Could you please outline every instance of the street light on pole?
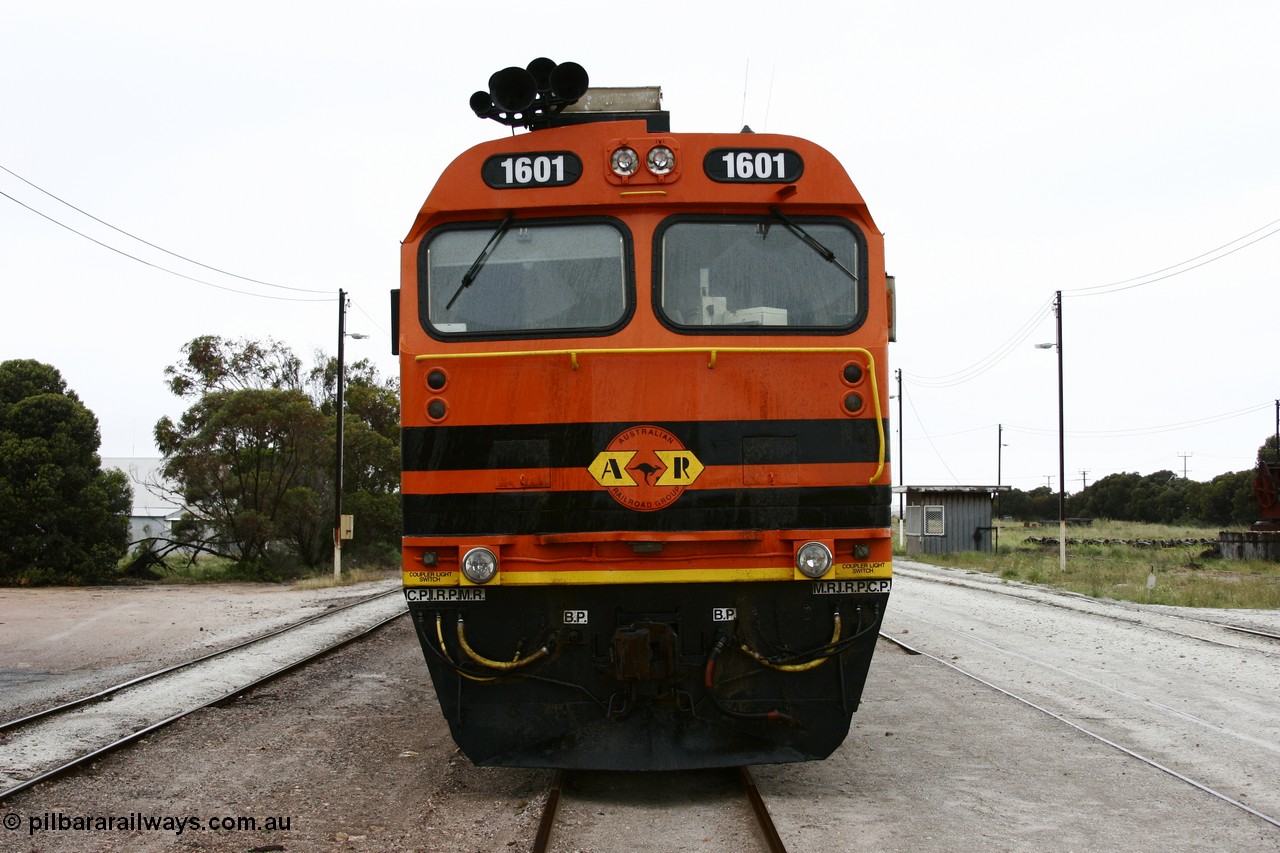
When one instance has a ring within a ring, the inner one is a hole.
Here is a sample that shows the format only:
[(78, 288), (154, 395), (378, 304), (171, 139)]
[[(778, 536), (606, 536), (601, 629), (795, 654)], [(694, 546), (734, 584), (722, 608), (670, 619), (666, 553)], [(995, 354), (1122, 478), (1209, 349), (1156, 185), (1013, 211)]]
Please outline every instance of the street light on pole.
[(344, 346), (346, 338), (365, 339), (368, 335), (360, 333), (347, 333), (345, 329), (345, 316), (347, 304), (347, 298), (344, 290), (339, 289), (338, 332), (335, 406), (336, 416), (336, 463), (335, 486), (335, 509), (333, 533), (334, 552), (333, 561), (334, 578), (338, 581), (341, 577), (341, 546), (344, 530), (342, 510), (342, 501), (344, 485), (344, 411), (345, 407), (344, 392), (345, 371), (344, 360)]
[(1054, 310), (1056, 318), (1056, 344), (1042, 343), (1035, 346), (1041, 349), (1056, 348), (1058, 364), (1058, 422), (1059, 444), (1059, 516), (1060, 526), (1059, 537), (1060, 567), (1065, 573), (1066, 565), (1066, 526), (1065, 503), (1065, 451), (1063, 375), (1062, 291), (1055, 291)]

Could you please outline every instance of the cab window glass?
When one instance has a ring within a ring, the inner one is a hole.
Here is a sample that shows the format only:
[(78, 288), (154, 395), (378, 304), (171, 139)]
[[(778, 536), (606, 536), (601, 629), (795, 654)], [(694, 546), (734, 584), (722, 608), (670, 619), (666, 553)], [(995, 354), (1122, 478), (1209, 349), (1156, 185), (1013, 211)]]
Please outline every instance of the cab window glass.
[(487, 223), (482, 227), (446, 227), (424, 241), (419, 258), (422, 324), (439, 335), (539, 334), (557, 330), (586, 330), (611, 328), (623, 319), (628, 309), (628, 243), (620, 229), (606, 222), (567, 222), (523, 223), (517, 220), (509, 223)]
[(787, 223), (775, 216), (723, 219), (677, 219), (669, 221), (659, 234), (657, 308), (666, 322), (677, 327), (695, 327), (700, 333), (720, 331), (779, 331), (797, 328), (838, 330), (851, 328), (859, 321), (864, 303), (865, 280), (860, 236), (850, 223), (826, 218), (791, 217)]

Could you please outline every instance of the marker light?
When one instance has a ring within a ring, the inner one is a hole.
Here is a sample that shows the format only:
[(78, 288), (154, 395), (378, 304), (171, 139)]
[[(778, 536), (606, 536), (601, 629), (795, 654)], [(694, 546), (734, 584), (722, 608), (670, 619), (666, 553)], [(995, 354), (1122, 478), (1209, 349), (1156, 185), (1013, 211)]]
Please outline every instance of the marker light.
[(829, 570), (833, 562), (833, 554), (827, 546), (819, 542), (808, 542), (798, 549), (796, 557), (796, 566), (799, 571), (811, 578), (819, 578)]
[(464, 556), (461, 564), (462, 572), (471, 583), (481, 584), (488, 582), (496, 575), (498, 566), (497, 558), (491, 550), (481, 547), (470, 549)]
[(672, 150), (665, 146), (656, 146), (649, 151), (646, 160), (647, 169), (655, 175), (665, 175), (671, 172), (675, 165), (675, 156)]
[(639, 157), (635, 150), (624, 146), (615, 150), (611, 157), (611, 167), (615, 174), (624, 177), (632, 175), (637, 171), (639, 164)]

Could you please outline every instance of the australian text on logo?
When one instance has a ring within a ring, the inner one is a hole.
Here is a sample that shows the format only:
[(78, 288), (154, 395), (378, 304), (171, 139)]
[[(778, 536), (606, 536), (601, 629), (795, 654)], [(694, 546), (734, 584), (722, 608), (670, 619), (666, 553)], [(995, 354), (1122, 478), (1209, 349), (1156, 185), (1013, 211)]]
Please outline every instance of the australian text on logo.
[(448, 602), (485, 601), (485, 589), (475, 588), (448, 587), (446, 588), (405, 588), (404, 593), (407, 602)]
[(866, 580), (851, 580), (817, 581), (813, 582), (813, 594), (833, 595), (877, 593), (890, 593), (892, 583), (891, 579), (868, 579)]

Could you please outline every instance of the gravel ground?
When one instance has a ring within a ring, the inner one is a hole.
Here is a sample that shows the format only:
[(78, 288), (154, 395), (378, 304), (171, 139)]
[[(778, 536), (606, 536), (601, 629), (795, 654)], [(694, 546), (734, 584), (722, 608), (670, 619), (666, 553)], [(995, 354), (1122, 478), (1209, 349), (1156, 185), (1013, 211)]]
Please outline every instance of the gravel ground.
[(196, 656), (399, 584), (398, 575), (387, 580), (319, 590), (297, 590), (288, 586), (255, 584), (169, 585), (20, 589), (0, 588), (0, 719), (8, 719)]
[[(104, 758), (89, 771), (39, 786), (1, 805), (0, 812), (21, 815), (22, 828), (0, 839), (2, 849), (26, 851), (246, 851), (280, 845), (283, 850), (484, 851), (527, 848), (537, 821), (537, 797), (550, 779), (549, 773), (475, 769), (459, 756), (435, 708), (424, 663), (407, 619), (399, 620), (367, 640), (224, 706), (200, 711), (132, 748)], [(45, 814), (184, 816), (200, 818), (202, 826), (215, 817), (289, 820), (289, 831), (131, 831), (41, 832), (30, 836), (28, 818)]]
[[(531, 844), (549, 772), (472, 767), (455, 749), (435, 705), (424, 663), (409, 623), (400, 619), (375, 636), (226, 706), (207, 709), (84, 771), (0, 803), (0, 816), (19, 827), (0, 831), (0, 849), (17, 851), (455, 851), (526, 850)], [(844, 851), (1280, 850), (1279, 830), (930, 660), (902, 653), (882, 641), (853, 730), (844, 746), (826, 762), (758, 768), (755, 776), (789, 849)], [(715, 804), (713, 785), (700, 785), (697, 775), (645, 777), (633, 786), (623, 774), (589, 777), (568, 790), (552, 848), (560, 852), (751, 850), (738, 803)], [(31, 821), (132, 815), (199, 818), (201, 829), (30, 831)], [(228, 831), (207, 828), (211, 817), (289, 819), (288, 830)], [(207, 604), (221, 593), (205, 588), (186, 592)], [(1097, 619), (1057, 607), (1063, 619)], [(110, 632), (113, 622), (104, 616), (95, 632)]]
[(10, 731), (0, 741), (0, 791), (6, 791), (41, 774), (99, 750), (148, 727), (243, 691), (246, 687), (321, 652), (343, 639), (359, 635), (373, 626), (403, 614), (407, 608), (401, 591), (393, 588), (386, 593), (355, 601), (353, 606), (332, 609), (280, 633), (269, 634), (244, 647), (232, 647), (217, 655), (112, 693), (109, 700), (91, 703)]
[(1216, 623), (1246, 624), (1280, 634), (1280, 611), (1202, 610), (1107, 602), (1027, 585), (1008, 584), (990, 576), (938, 570), (902, 560), (884, 630), (995, 685), (1018, 694), (1080, 726), (1120, 744), (1280, 820), (1280, 724), (1280, 640), (1229, 631)]

